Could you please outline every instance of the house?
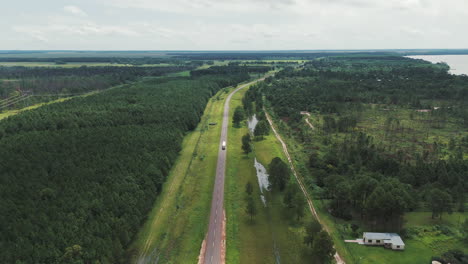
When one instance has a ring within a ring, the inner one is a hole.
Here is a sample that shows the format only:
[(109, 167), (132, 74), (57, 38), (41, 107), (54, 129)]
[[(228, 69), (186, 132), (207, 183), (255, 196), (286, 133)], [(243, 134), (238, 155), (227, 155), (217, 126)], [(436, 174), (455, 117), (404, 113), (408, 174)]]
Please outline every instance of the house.
[(383, 246), (386, 248), (390, 248), (393, 250), (404, 250), (405, 246), (405, 245), (401, 238), (398, 234), (394, 233), (382, 233), (364, 232), (363, 237), (363, 244), (366, 245), (376, 245)]

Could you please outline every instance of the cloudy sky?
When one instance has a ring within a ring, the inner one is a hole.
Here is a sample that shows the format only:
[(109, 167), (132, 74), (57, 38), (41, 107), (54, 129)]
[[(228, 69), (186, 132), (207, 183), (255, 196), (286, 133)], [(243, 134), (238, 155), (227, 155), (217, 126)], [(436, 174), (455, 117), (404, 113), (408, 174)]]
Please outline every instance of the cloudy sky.
[(373, 49), (406, 48), (468, 48), (468, 0), (462, 0), (74, 0), (18, 0), (8, 1), (4, 0), (0, 12), (0, 25), (2, 32), (0, 42), (0, 50), (21, 49), (126, 50), (277, 50), (300, 49)]

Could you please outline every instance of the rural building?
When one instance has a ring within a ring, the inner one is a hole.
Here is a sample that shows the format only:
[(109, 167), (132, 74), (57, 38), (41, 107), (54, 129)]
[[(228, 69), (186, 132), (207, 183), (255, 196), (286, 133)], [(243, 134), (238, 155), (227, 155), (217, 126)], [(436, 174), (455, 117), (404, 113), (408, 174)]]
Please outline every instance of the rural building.
[(366, 245), (380, 245), (385, 247), (386, 248), (390, 248), (393, 250), (404, 250), (405, 245), (401, 238), (398, 234), (394, 233), (382, 233), (364, 232), (363, 237), (363, 244)]

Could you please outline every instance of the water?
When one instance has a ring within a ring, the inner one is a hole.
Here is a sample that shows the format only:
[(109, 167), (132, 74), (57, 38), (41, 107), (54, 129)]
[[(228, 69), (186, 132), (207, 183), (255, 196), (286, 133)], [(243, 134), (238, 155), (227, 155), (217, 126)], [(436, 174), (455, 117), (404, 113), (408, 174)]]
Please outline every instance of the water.
[(267, 191), (269, 186), (269, 182), (268, 178), (269, 176), (265, 167), (259, 162), (258, 162), (255, 157), (254, 165), (256, 169), (256, 172), (260, 190), (261, 194), (261, 199), (266, 207), (266, 200), (263, 194), (264, 189), (266, 191)]
[(257, 120), (256, 115), (255, 113), (253, 116), (248, 119), (248, 127), (251, 133), (253, 133), (256, 126), (258, 122), (258, 118)]
[(421, 55), (417, 56), (407, 56), (407, 57), (415, 59), (421, 59), (434, 63), (443, 62), (447, 63), (450, 67), (450, 73), (453, 74), (457, 75), (461, 75), (463, 74), (468, 75), (468, 55)]

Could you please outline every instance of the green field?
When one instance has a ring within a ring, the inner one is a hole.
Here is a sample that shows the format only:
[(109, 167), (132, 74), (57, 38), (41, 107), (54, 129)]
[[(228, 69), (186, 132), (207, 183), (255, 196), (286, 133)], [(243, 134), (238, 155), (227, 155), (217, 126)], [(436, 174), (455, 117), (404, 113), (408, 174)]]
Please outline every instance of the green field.
[[(200, 247), (206, 233), (212, 195), (217, 158), (220, 133), (220, 126), (222, 119), (223, 107), (226, 95), (232, 89), (223, 89), (209, 101), (201, 121), (196, 129), (184, 138), (182, 150), (163, 187), (162, 192), (143, 227), (140, 231), (135, 241), (131, 247), (134, 262), (143, 254), (151, 256), (153, 260), (157, 257), (164, 263), (194, 263), (199, 255)], [(209, 122), (217, 122), (217, 126), (208, 126)]]
[[(310, 263), (311, 257), (307, 248), (303, 242), (304, 231), (303, 223), (309, 220), (312, 216), (310, 212), (306, 210), (306, 216), (298, 222), (289, 219), (289, 212), (284, 208), (282, 194), (266, 192), (267, 207), (266, 208), (260, 198), (260, 192), (254, 164), (254, 156), (266, 167), (274, 157), (280, 157), (285, 160), (280, 144), (273, 135), (267, 136), (263, 141), (253, 141), (255, 151), (246, 156), (241, 149), (241, 137), (247, 133), (248, 129), (245, 124), (238, 128), (234, 128), (231, 123), (229, 130), (229, 147), (226, 180), (226, 197), (225, 204), (227, 216), (227, 250), (226, 263), (277, 263), (276, 261), (283, 263)], [(258, 212), (252, 221), (245, 211), (246, 201), (245, 185), (250, 181), (254, 187), (253, 195)], [(241, 105), (241, 99), (247, 90), (242, 90), (232, 97), (231, 109)]]

